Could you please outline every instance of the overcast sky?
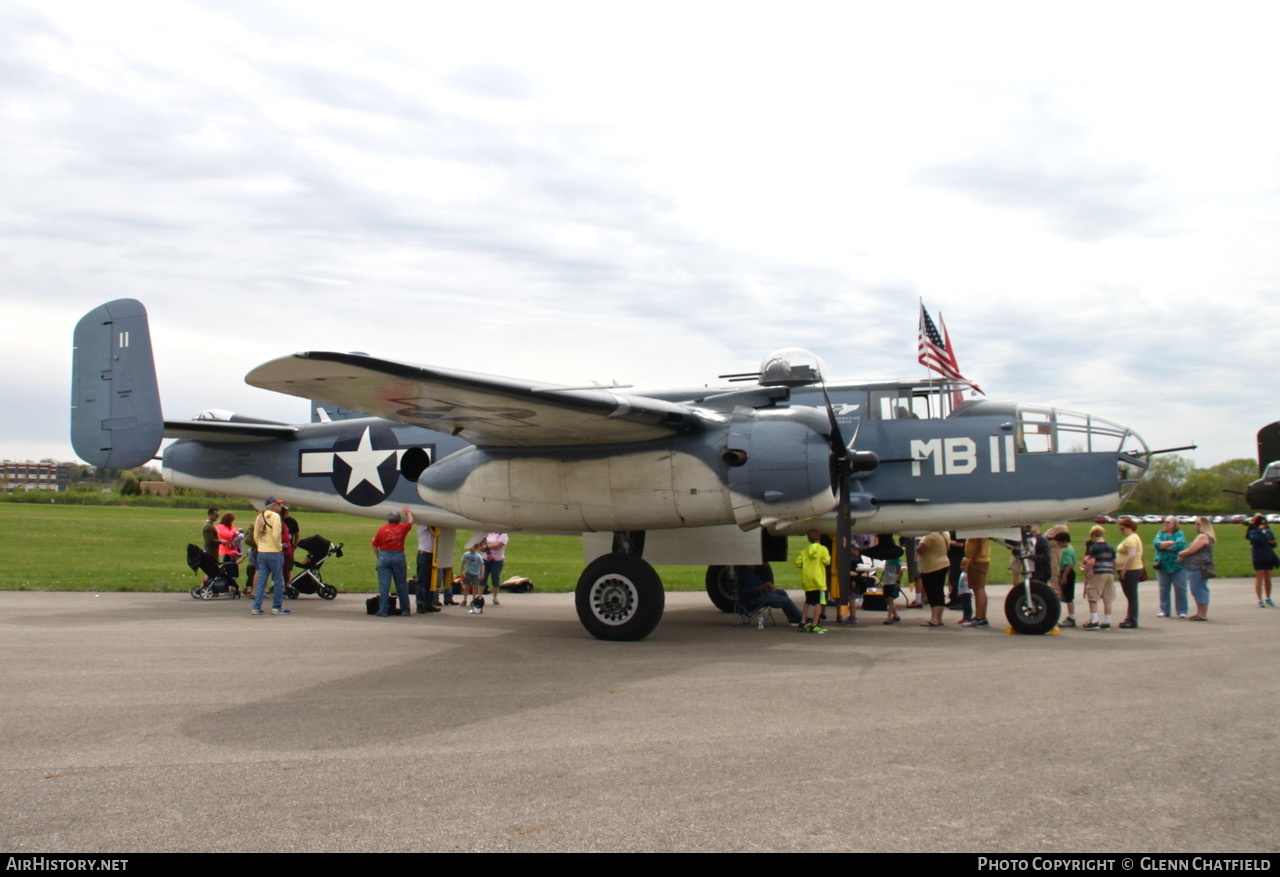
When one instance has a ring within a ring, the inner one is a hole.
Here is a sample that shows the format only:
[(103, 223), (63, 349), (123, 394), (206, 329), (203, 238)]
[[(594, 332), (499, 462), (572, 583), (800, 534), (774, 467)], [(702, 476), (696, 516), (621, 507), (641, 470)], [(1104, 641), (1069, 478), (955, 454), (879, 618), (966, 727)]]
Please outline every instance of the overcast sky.
[(1280, 61), (1269, 3), (557, 2), (80, 2), (0, 3), (0, 214), (4, 381), (0, 457), (73, 459), (67, 436), (71, 335), (76, 319), (99, 302), (134, 296), (149, 308), (166, 416), (185, 419), (211, 406), (290, 421), (307, 419), (305, 402), (245, 387), (242, 376), (256, 364), (299, 349), (362, 350), (379, 356), (577, 385), (610, 378), (644, 387), (701, 385), (726, 372), (753, 370), (771, 349), (799, 345), (819, 353), (833, 378), (922, 377), (915, 355), (918, 300), (945, 317), (963, 370), (995, 398), (1053, 404), (1131, 425), (1155, 448), (1199, 442), (1198, 465), (1254, 454), (1255, 430), (1280, 416), (1275, 400), (1280, 279)]

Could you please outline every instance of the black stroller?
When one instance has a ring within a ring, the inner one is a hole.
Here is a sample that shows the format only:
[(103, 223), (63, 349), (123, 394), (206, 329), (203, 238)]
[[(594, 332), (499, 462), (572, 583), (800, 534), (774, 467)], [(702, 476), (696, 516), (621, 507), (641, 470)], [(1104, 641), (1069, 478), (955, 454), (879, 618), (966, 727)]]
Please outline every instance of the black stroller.
[(240, 599), (241, 593), (234, 575), (216, 562), (210, 555), (194, 544), (187, 544), (187, 565), (193, 571), (203, 573), (202, 582), (189, 590), (193, 599), (210, 600), (216, 597), (228, 597), (232, 599)]
[(315, 594), (326, 600), (333, 600), (337, 594), (336, 588), (323, 582), (319, 570), (330, 556), (343, 557), (342, 543), (331, 542), (318, 534), (299, 540), (297, 547), (305, 551), (308, 555), (306, 559), (299, 561), (295, 559), (295, 572), (285, 589), (286, 596), (291, 599), (297, 599), (300, 594)]

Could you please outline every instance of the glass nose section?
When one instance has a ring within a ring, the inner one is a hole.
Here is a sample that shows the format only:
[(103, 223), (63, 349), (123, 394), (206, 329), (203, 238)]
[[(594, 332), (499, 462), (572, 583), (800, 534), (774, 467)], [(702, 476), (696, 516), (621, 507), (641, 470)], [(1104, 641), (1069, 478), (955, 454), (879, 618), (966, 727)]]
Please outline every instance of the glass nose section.
[(1133, 430), (1105, 419), (1060, 409), (1019, 406), (1017, 427), (1018, 447), (1021, 453), (1103, 453), (1116, 455), (1120, 497), (1122, 501), (1130, 495), (1146, 472), (1150, 462), (1149, 448), (1142, 438)]

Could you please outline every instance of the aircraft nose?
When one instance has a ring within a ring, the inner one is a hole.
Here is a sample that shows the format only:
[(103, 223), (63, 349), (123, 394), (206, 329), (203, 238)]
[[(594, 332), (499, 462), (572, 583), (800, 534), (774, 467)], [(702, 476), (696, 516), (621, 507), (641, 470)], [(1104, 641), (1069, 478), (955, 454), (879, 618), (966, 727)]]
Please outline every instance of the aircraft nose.
[(1150, 466), (1151, 453), (1145, 441), (1134, 431), (1126, 427), (1118, 427), (1122, 432), (1120, 436), (1120, 447), (1117, 455), (1120, 484), (1120, 496), (1122, 503), (1133, 493)]

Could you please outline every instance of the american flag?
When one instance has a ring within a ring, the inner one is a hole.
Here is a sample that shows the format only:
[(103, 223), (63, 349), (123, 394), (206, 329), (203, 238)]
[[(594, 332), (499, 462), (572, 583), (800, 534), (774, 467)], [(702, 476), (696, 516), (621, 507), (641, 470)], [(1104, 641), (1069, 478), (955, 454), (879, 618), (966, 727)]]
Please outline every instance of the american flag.
[(957, 360), (944, 321), (940, 332), (921, 301), (919, 323), (918, 346), (918, 361), (948, 379), (966, 382), (981, 394), (981, 389), (960, 372)]

